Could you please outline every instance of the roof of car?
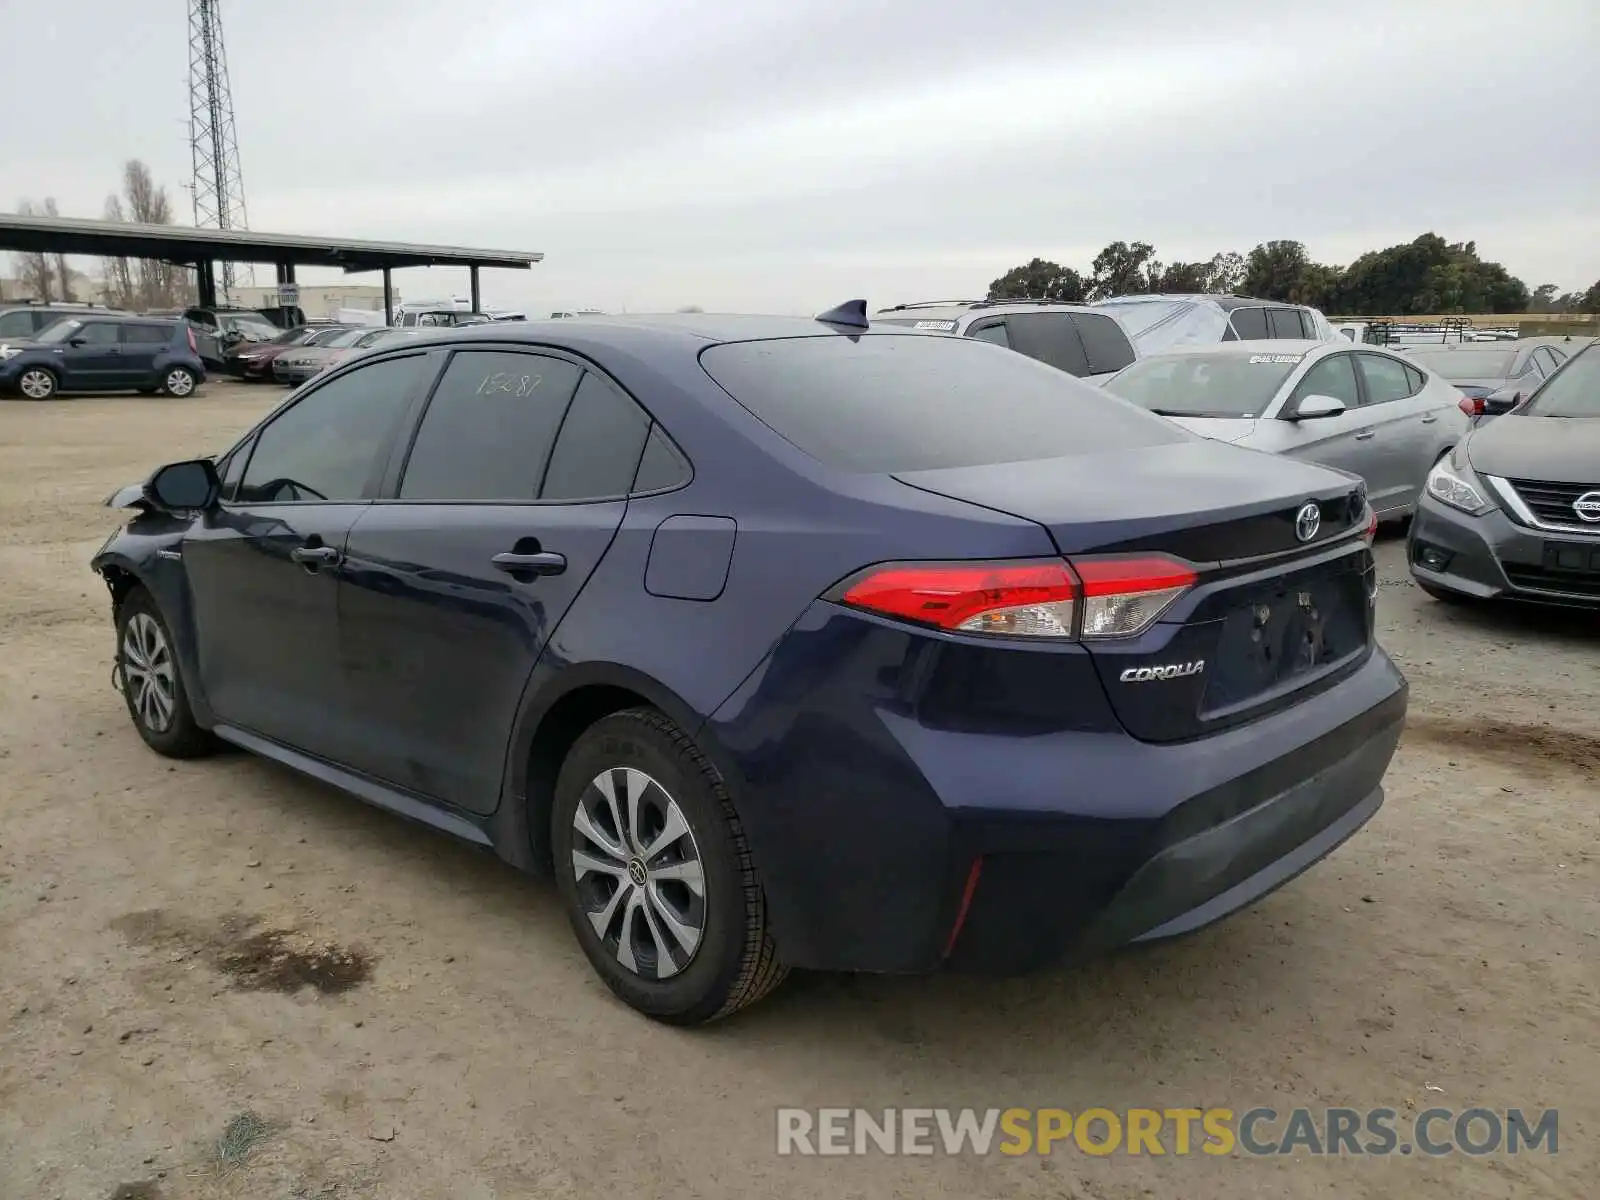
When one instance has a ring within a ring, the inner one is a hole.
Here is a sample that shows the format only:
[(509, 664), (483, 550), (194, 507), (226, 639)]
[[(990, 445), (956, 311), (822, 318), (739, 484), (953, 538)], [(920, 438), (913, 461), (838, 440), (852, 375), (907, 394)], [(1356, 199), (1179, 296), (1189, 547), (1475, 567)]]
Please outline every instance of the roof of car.
[(1246, 307), (1277, 307), (1300, 308), (1307, 307), (1296, 303), (1227, 294), (1160, 294), (1152, 293), (1113, 297), (1099, 303), (1109, 305), (1142, 302), (1195, 302), (1211, 301), (1227, 312)]
[[(1324, 351), (1335, 352), (1353, 348), (1349, 342), (1328, 342), (1306, 339), (1264, 339), (1180, 345), (1151, 354), (1149, 358), (1188, 356), (1288, 355), (1302, 357)], [(1382, 349), (1365, 346), (1361, 349)]]
[(560, 342), (569, 340), (639, 336), (674, 337), (699, 344), (848, 334), (904, 335), (911, 332), (900, 326), (875, 330), (833, 325), (805, 317), (698, 313), (694, 314), (659, 314), (585, 315), (569, 318), (536, 320), (524, 322), (499, 322), (440, 328), (428, 332), (454, 339), (511, 342)]
[(875, 322), (889, 323), (911, 321), (959, 321), (964, 318), (995, 314), (1002, 315), (1041, 311), (1050, 312), (1072, 312), (1098, 316), (1112, 316), (1087, 304), (1049, 301), (1018, 299), (975, 302), (960, 302), (943, 305), (922, 304), (898, 306), (873, 313), (870, 319)]

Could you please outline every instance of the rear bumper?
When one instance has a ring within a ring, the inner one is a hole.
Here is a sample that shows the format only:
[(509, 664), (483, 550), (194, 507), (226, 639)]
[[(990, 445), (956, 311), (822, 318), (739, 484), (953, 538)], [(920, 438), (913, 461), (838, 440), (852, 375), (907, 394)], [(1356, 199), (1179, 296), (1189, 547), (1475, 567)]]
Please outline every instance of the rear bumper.
[[(1267, 894), (1328, 854), (1366, 822), (1382, 803), (1381, 781), (1398, 743), (1408, 700), (1405, 680), (1380, 649), (1337, 685), (1259, 720), (1188, 743), (1139, 742), (1107, 719), (1104, 692), (1081, 650), (1063, 651), (1052, 669), (1063, 684), (1050, 710), (989, 726), (978, 707), (997, 692), (956, 655), (928, 649), (934, 639), (816, 610), (707, 725), (737, 774), (730, 782), (757, 861), (779, 950), (793, 966), (899, 973), (949, 966), (988, 973), (1013, 974), (1199, 928)], [(960, 722), (940, 710), (939, 694), (951, 686), (961, 692)]]
[(1536, 531), (1514, 522), (1499, 509), (1476, 518), (1423, 495), (1407, 539), (1407, 558), (1413, 578), (1432, 587), (1481, 600), (1512, 599), (1562, 606), (1600, 607), (1600, 538)]

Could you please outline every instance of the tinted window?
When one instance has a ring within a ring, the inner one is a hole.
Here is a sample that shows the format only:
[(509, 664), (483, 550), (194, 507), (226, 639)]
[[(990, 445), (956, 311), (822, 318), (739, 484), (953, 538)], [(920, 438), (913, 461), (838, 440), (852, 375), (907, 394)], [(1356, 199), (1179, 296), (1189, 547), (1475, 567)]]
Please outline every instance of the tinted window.
[(1308, 336), (1301, 322), (1299, 310), (1280, 308), (1267, 310), (1269, 335), (1274, 339), (1291, 340), (1300, 340)]
[(1411, 395), (1420, 391), (1426, 382), (1426, 376), (1417, 368), (1407, 364), (1405, 368)]
[(980, 327), (972, 331), (969, 336), (979, 340), (1009, 348), (1011, 344), (1005, 323), (1002, 321)]
[(1390, 357), (1373, 354), (1359, 354), (1361, 369), (1366, 384), (1368, 405), (1390, 402), (1410, 396), (1414, 392), (1404, 363)]
[(1283, 355), (1204, 352), (1155, 356), (1133, 364), (1106, 383), (1105, 390), (1161, 415), (1200, 417), (1253, 417), (1261, 415), (1302, 358), (1295, 355)]
[(1129, 340), (1115, 320), (1109, 317), (1075, 313), (1072, 318), (1080, 336), (1086, 354), (1089, 374), (1102, 374), (1116, 372), (1133, 362), (1136, 356)]
[(1600, 418), (1600, 352), (1591, 345), (1573, 355), (1558, 373), (1542, 387), (1520, 411), (1522, 415), (1580, 418)]
[(1002, 353), (972, 340), (906, 335), (871, 335), (860, 337), (822, 336), (723, 344), (702, 352), (701, 366), (746, 409), (784, 438), (818, 460), (848, 471), (885, 472), (991, 464), (1104, 452), (1187, 440), (1187, 435), (1174, 426), (1023, 355)]
[(1476, 379), (1508, 379), (1515, 352), (1500, 350), (1456, 349), (1441, 347), (1409, 347), (1406, 353), (1426, 367), (1454, 382)]
[(14, 311), (0, 316), (0, 338), (27, 338), (35, 329), (32, 314), (26, 311)]
[(1323, 395), (1339, 400), (1349, 409), (1356, 408), (1360, 402), (1352, 354), (1337, 354), (1324, 359), (1314, 365), (1301, 380), (1294, 393), (1295, 402), (1309, 395)]
[(1268, 327), (1265, 310), (1260, 308), (1243, 308), (1234, 311), (1231, 316), (1231, 323), (1240, 340), (1260, 340), (1269, 338)]
[(529, 353), (472, 350), (456, 353), (435, 389), (407, 461), (399, 493), (402, 499), (449, 501), (532, 501), (536, 498), (553, 442), (581, 375), (580, 368), (567, 361)]
[(1088, 362), (1082, 342), (1069, 315), (1062, 313), (1043, 313), (1011, 316), (1006, 319), (1012, 348), (1030, 357), (1077, 376), (1089, 374)]
[(51, 344), (64, 342), (82, 327), (82, 322), (69, 318), (63, 318), (53, 322), (37, 336), (37, 340), (43, 343)]
[(692, 471), (671, 440), (659, 426), (653, 426), (649, 434), (632, 490), (637, 493), (661, 491), (677, 487), (688, 482)]
[(1515, 377), (1521, 378), (1530, 376), (1534, 380), (1541, 379), (1543, 374), (1542, 364), (1538, 362), (1536, 354), (1530, 353), (1517, 370)]
[(82, 339), (87, 346), (104, 346), (117, 344), (119, 337), (118, 326), (102, 322), (84, 324), (73, 336)]
[(637, 404), (608, 381), (591, 372), (584, 375), (561, 426), (539, 496), (546, 500), (578, 500), (622, 496), (631, 490), (652, 420)]
[(427, 360), (419, 354), (360, 367), (320, 386), (273, 420), (259, 434), (238, 493), (240, 502), (309, 501), (353, 501), (365, 498), (368, 481), (406, 409)]
[(145, 324), (126, 324), (121, 327), (122, 341), (127, 344), (146, 345), (164, 345), (172, 340), (174, 333), (174, 327)]

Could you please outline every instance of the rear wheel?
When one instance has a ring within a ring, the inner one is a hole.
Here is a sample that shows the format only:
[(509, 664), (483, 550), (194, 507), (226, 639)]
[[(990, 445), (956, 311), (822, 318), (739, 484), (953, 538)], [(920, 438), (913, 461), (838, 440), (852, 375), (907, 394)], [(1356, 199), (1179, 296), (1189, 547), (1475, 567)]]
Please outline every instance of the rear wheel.
[(168, 369), (162, 377), (161, 390), (164, 394), (178, 398), (186, 397), (194, 391), (198, 382), (195, 373), (186, 367), (176, 366)]
[(131, 717), (142, 739), (160, 754), (175, 758), (197, 758), (216, 749), (215, 738), (196, 724), (178, 667), (172, 637), (150, 593), (140, 586), (125, 598), (116, 615), (117, 642), (116, 677)]
[(693, 1025), (726, 1016), (766, 995), (786, 977), (767, 927), (765, 902), (742, 828), (721, 778), (686, 733), (658, 711), (635, 708), (604, 718), (579, 737), (562, 766), (552, 809), (552, 841), (559, 888), (571, 925), (592, 965), (616, 995), (641, 1013), (672, 1024)]
[(19, 392), (29, 400), (42, 401), (52, 399), (58, 391), (58, 381), (53, 371), (43, 367), (30, 367), (23, 371), (18, 378), (16, 386)]

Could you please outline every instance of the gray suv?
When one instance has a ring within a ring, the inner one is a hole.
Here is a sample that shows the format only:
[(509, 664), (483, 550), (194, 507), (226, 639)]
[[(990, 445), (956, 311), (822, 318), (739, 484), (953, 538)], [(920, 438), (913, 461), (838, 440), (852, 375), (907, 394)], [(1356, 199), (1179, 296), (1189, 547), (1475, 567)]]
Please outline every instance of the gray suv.
[(871, 320), (876, 324), (898, 325), (977, 338), (1005, 346), (1098, 385), (1139, 357), (1129, 336), (1114, 316), (1089, 307), (1048, 301), (997, 300), (903, 304), (878, 311)]

